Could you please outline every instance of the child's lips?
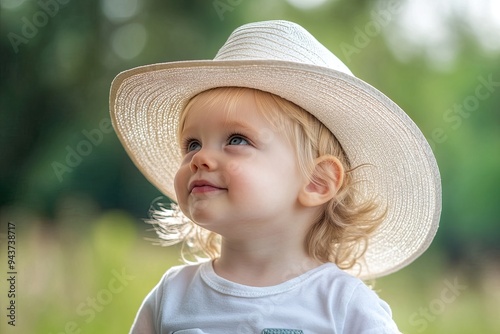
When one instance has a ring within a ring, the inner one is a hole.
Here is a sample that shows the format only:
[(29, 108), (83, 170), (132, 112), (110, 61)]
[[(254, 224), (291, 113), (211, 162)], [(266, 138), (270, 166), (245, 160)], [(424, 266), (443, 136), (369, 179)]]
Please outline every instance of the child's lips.
[(224, 190), (224, 188), (219, 187), (206, 180), (195, 180), (189, 184), (189, 192), (192, 194), (200, 194)]
[(191, 194), (201, 194), (206, 193), (223, 190), (220, 188), (219, 188), (211, 186), (196, 186), (191, 190)]

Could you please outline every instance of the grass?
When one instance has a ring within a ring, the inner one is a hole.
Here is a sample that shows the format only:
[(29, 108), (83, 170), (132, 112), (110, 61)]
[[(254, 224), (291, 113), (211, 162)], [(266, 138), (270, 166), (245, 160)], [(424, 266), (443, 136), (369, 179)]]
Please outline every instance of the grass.
[[(165, 248), (154, 246), (145, 239), (147, 225), (138, 225), (127, 215), (121, 212), (107, 212), (90, 222), (59, 224), (55, 227), (48, 227), (40, 221), (34, 221), (18, 229), (16, 239), (17, 278), (16, 315), (16, 327), (7, 325), (5, 311), (7, 304), (6, 289), (2, 288), (0, 333), (42, 333), (46, 334), (101, 333), (127, 333), (142, 300), (169, 267), (181, 263), (177, 247)], [(500, 325), (497, 313), (500, 308), (500, 272), (493, 266), (485, 266), (472, 277), (465, 269), (446, 267), (438, 252), (429, 252), (410, 266), (394, 274), (376, 281), (374, 287), (382, 298), (391, 305), (394, 318), (403, 333), (496, 333)], [(1, 259), (6, 259), (5, 238), (2, 238)]]

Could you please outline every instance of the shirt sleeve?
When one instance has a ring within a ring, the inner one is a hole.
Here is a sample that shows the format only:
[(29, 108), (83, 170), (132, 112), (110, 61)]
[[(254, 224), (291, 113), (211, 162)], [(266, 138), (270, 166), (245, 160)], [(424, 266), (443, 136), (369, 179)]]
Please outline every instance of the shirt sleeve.
[(399, 334), (400, 332), (392, 318), (392, 313), (388, 304), (377, 296), (378, 295), (363, 283), (360, 283), (353, 292), (347, 307), (343, 333), (349, 333), (372, 334)]
[(162, 279), (149, 293), (144, 300), (137, 313), (129, 334), (155, 334), (159, 333), (159, 328), (157, 325), (161, 319), (159, 319), (159, 315), (163, 288), (162, 287), (162, 282), (164, 281), (166, 274)]

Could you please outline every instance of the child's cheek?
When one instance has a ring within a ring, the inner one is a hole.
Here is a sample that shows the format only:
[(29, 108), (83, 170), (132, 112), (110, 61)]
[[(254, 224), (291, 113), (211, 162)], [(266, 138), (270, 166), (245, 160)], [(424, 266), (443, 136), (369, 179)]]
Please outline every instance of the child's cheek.
[(241, 174), (242, 169), (241, 162), (237, 161), (232, 161), (228, 163), (226, 170), (228, 175), (227, 175), (229, 179), (228, 182), (232, 177), (236, 177), (240, 174)]
[(185, 167), (181, 167), (177, 172), (174, 178), (174, 187), (178, 202), (182, 202), (186, 195), (187, 191), (187, 187), (185, 173), (183, 173), (183, 169), (185, 169)]

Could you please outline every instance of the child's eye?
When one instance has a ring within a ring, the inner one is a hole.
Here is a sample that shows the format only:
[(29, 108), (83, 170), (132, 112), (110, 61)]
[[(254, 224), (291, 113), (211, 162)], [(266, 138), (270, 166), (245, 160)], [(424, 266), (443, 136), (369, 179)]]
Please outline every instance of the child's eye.
[(228, 145), (249, 145), (249, 143), (243, 136), (239, 135), (233, 135), (229, 137), (228, 141)]
[(196, 140), (192, 139), (186, 139), (184, 144), (183, 146), (185, 153), (193, 151), (198, 150), (201, 148), (201, 144)]

